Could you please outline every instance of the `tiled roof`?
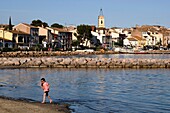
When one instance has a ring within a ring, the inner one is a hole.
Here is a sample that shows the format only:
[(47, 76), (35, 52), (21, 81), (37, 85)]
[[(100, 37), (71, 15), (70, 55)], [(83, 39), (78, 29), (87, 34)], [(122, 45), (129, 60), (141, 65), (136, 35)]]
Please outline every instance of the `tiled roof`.
[(138, 41), (145, 40), (147, 40), (143, 38), (138, 36), (134, 36), (132, 37), (138, 40)]
[(122, 30), (123, 32), (128, 31), (128, 32), (132, 32), (132, 30), (130, 28), (126, 28)]
[(29, 27), (34, 28), (39, 28), (34, 26), (33, 26), (26, 23), (21, 23)]
[(130, 41), (136, 41), (138, 40), (132, 37), (129, 38), (126, 38)]
[(25, 35), (29, 35), (29, 34), (21, 31), (14, 30), (10, 31), (8, 31), (14, 34), (20, 34)]
[(129, 41), (138, 41), (147, 40), (143, 38), (138, 36), (134, 36), (127, 38)]
[(106, 28), (102, 27), (104, 28), (98, 28), (100, 27), (96, 28), (96, 30), (106, 30)]
[(70, 32), (70, 29), (66, 28), (51, 28), (60, 32)]

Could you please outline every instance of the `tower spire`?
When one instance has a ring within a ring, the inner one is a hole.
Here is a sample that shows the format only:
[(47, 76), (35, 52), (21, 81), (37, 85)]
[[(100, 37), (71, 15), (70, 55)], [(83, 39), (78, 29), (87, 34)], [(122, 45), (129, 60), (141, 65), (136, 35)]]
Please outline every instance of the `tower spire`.
[(103, 11), (101, 7), (100, 12), (100, 16), (103, 16)]

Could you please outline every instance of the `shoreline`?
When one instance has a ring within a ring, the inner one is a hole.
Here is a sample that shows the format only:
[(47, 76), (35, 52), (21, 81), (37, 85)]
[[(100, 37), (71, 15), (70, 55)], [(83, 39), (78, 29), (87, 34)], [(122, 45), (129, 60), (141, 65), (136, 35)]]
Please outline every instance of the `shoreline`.
[(71, 113), (71, 112), (68, 107), (68, 105), (63, 105), (65, 104), (59, 105), (55, 103), (50, 104), (48, 103), (44, 104), (37, 102), (30, 102), (18, 99), (18, 100), (16, 99), (5, 97), (0, 96), (0, 113), (25, 113), (23, 112), (28, 113)]

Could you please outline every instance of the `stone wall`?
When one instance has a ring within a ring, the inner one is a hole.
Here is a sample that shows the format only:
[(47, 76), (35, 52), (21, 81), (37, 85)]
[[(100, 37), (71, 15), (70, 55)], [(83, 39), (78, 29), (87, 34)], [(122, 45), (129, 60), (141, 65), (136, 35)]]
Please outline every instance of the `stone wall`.
[[(129, 53), (125, 52), (121, 53), (123, 52), (106, 51), (102, 50), (104, 51), (100, 50), (102, 51), (87, 52), (89, 51), (85, 52), (71, 51), (24, 51), (8, 52), (2, 52), (0, 53), (0, 57), (36, 57), (51, 56), (66, 56), (81, 55), (92, 55), (107, 54), (121, 54), (119, 53), (124, 54), (139, 54), (139, 52)], [(170, 50), (163, 51), (155, 50), (153, 51), (145, 51), (145, 54), (170, 54)]]
[(18, 68), (39, 67), (43, 67), (58, 68), (170, 68), (170, 59), (125, 59), (107, 58), (69, 58), (65, 58), (47, 57), (19, 57), (21, 58), (14, 57), (16, 58), (8, 57), (1, 57), (0, 60), (0, 68), (7, 68), (11, 67)]
[(100, 52), (102, 51), (87, 52), (78, 52), (74, 51), (76, 52), (66, 51), (62, 52), (64, 51), (18, 51), (16, 52), (2, 52), (0, 55), (0, 57), (36, 57), (51, 56), (65, 56), (80, 55), (90, 55), (94, 54), (92, 55), (103, 54), (114, 54), (117, 52), (112, 51)]

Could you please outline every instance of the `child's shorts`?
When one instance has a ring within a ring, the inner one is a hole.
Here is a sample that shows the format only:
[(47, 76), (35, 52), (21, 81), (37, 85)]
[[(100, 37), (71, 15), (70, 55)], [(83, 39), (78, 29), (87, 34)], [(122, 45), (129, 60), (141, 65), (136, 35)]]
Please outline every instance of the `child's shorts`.
[(50, 91), (45, 91), (44, 94), (45, 92), (47, 97), (49, 92)]

